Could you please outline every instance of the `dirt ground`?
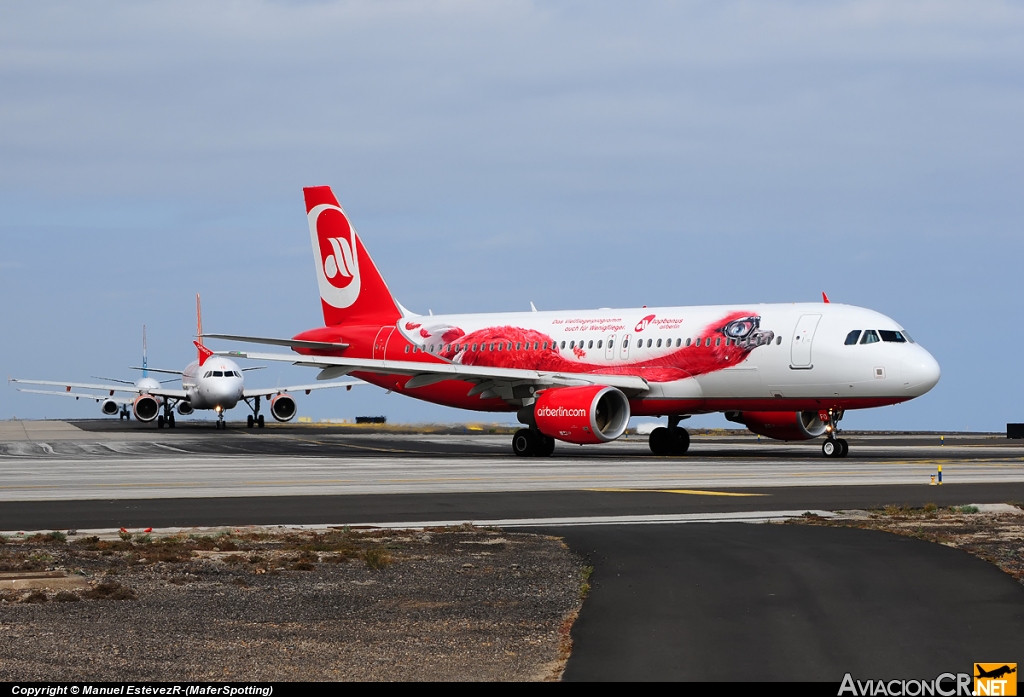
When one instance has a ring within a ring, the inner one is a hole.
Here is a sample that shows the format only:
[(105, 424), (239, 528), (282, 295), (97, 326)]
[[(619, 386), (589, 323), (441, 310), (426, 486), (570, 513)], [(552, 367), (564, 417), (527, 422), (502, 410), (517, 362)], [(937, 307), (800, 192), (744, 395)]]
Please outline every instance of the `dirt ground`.
[[(371, 680), (558, 680), (570, 651), (569, 631), (585, 595), (588, 570), (557, 538), (470, 528), (421, 531), (289, 531), (251, 530), (159, 537), (127, 533), (107, 539), (56, 534), (4, 538), (0, 551), (0, 611), (0, 681), (190, 681)], [(67, 578), (28, 578), (47, 574)]]

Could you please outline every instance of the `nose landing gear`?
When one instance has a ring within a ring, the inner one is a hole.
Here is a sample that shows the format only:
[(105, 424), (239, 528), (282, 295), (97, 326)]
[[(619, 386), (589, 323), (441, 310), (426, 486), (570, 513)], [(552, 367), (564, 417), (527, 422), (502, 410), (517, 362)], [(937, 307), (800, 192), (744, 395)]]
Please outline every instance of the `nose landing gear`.
[(840, 409), (830, 409), (819, 413), (819, 417), (826, 425), (826, 439), (822, 446), (822, 453), (825, 457), (836, 458), (843, 458), (847, 456), (849, 451), (849, 447), (848, 443), (845, 439), (837, 437), (839, 432), (838, 422), (842, 419), (844, 412)]

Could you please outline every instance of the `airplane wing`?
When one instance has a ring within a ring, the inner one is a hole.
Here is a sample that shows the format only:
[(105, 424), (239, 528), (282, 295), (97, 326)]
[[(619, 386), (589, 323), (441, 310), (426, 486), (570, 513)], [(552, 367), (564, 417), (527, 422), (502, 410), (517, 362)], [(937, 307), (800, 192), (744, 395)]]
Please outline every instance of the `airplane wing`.
[(286, 392), (298, 392), (303, 391), (307, 394), (313, 390), (343, 387), (350, 389), (355, 385), (364, 385), (368, 383), (357, 380), (350, 381), (300, 385), (261, 389), (244, 389), (243, 394), (243, 398), (260, 397), (266, 397)]
[(238, 341), (242, 342), (284, 346), (292, 348), (303, 348), (315, 350), (340, 350), (348, 348), (349, 344), (343, 343), (288, 339), (283, 339), (221, 334), (213, 334), (207, 333), (201, 338), (211, 338)]
[(451, 363), (431, 363), (322, 356), (299, 356), (284, 354), (256, 353), (241, 351), (225, 351), (217, 354), (263, 361), (279, 361), (321, 369), (318, 380), (332, 379), (354, 372), (406, 375), (413, 376), (404, 387), (411, 389), (451, 379), (477, 383), (469, 392), (470, 397), (478, 394), (483, 398), (499, 397), (509, 399), (522, 396), (516, 388), (541, 388), (555, 386), (607, 385), (621, 389), (630, 396), (650, 390), (648, 382), (639, 376), (609, 374), (557, 372), (462, 365)]
[(145, 367), (130, 366), (129, 369), (138, 370), (146, 370), (150, 372), (177, 375), (182, 375), (184, 371), (178, 370), (161, 369)]
[(130, 398), (117, 396), (113, 397), (105, 395), (101, 395), (63, 391), (52, 391), (31, 389), (17, 388), (18, 391), (28, 393), (61, 396), (78, 398), (92, 399), (98, 402), (109, 400), (119, 404), (131, 404), (134, 400)]
[(146, 393), (156, 396), (178, 399), (186, 399), (187, 393), (183, 390), (178, 390), (161, 388), (150, 390), (141, 390), (137, 387), (120, 387), (112, 385), (38, 380), (29, 380), (10, 378), (9, 381), (24, 384), (64, 387), (64, 393), (70, 393), (72, 389), (89, 389), (107, 392), (109, 396), (113, 396), (115, 392), (122, 392), (136, 394)]

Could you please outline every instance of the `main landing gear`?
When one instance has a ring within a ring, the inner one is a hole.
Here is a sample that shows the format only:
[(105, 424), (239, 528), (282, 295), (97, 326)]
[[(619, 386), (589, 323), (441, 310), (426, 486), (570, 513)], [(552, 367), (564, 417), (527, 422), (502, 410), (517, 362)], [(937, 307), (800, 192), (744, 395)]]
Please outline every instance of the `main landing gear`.
[(830, 409), (825, 412), (820, 412), (819, 417), (826, 425), (826, 439), (822, 446), (822, 452), (823, 456), (833, 458), (842, 458), (847, 456), (849, 451), (849, 447), (848, 443), (845, 439), (837, 437), (839, 430), (838, 423), (842, 418), (844, 414), (843, 410), (839, 409)]
[(682, 455), (687, 452), (690, 444), (690, 437), (687, 430), (678, 426), (681, 417), (676, 416), (670, 416), (668, 426), (655, 428), (649, 436), (649, 447), (654, 455)]
[(247, 416), (247, 427), (252, 429), (255, 425), (263, 429), (265, 426), (265, 420), (263, 415), (259, 414), (260, 406), (260, 396), (255, 396), (252, 403), (246, 400), (246, 404), (252, 409), (253, 414)]
[(164, 428), (165, 424), (169, 428), (175, 428), (175, 419), (173, 410), (169, 402), (165, 399), (163, 406), (164, 414), (158, 416), (157, 421), (157, 428)]
[(541, 457), (548, 457), (553, 453), (555, 446), (555, 440), (543, 434), (537, 430), (525, 428), (517, 431), (514, 435), (512, 441), (512, 448), (515, 455), (522, 457), (536, 456)]

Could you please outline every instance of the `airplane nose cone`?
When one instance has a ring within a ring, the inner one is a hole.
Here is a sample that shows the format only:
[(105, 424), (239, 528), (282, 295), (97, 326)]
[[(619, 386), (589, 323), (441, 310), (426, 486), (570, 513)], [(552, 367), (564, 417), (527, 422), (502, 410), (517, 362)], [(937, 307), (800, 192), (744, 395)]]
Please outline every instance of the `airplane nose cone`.
[(901, 373), (905, 389), (913, 391), (916, 396), (922, 395), (931, 390), (938, 382), (942, 373), (938, 363), (926, 350), (920, 349), (915, 355), (903, 359), (901, 366)]

